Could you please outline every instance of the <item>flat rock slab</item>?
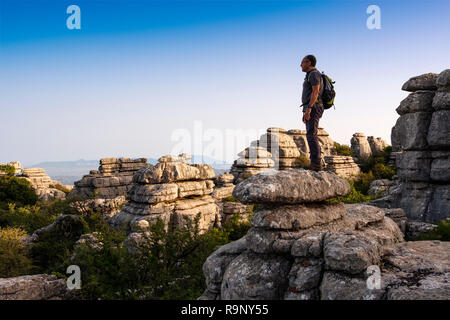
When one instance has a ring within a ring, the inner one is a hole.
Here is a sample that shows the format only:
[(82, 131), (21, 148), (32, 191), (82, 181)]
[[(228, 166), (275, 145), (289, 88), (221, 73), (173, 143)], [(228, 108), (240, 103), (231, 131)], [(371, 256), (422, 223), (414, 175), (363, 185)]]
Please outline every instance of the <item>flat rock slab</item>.
[(252, 223), (253, 227), (268, 228), (266, 229), (296, 230), (309, 228), (315, 225), (322, 225), (341, 218), (346, 214), (346, 208), (342, 203), (329, 205), (321, 204), (297, 205), (293, 205), (277, 206), (273, 208), (268, 207), (259, 208), (255, 211)]
[(283, 171), (271, 170), (254, 175), (240, 183), (236, 186), (233, 192), (234, 197), (245, 203), (278, 203), (289, 204), (315, 202), (321, 201), (338, 196), (344, 196), (350, 192), (350, 184), (344, 179), (339, 177), (335, 174), (328, 172), (321, 171), (317, 172), (301, 169)]
[(422, 75), (413, 77), (409, 79), (406, 83), (403, 84), (402, 89), (403, 90), (412, 92), (420, 90), (437, 90), (436, 81), (438, 77), (438, 74), (432, 73), (428, 73)]

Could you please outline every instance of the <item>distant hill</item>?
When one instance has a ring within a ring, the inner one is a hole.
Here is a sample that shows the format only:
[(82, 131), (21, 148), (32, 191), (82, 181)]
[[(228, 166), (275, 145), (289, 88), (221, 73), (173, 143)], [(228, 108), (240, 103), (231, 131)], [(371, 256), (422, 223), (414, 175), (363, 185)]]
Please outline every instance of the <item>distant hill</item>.
[[(74, 161), (48, 161), (35, 164), (28, 167), (36, 167), (43, 168), (46, 172), (53, 180), (57, 180), (66, 185), (73, 185), (75, 181), (79, 180), (91, 170), (97, 170), (99, 165), (99, 160), (87, 160), (82, 159)], [(193, 155), (191, 159), (191, 163), (202, 163), (211, 165), (217, 175), (221, 174), (230, 170), (232, 165), (222, 161), (205, 156), (197, 155)], [(154, 165), (158, 162), (156, 158), (147, 158), (147, 162)]]

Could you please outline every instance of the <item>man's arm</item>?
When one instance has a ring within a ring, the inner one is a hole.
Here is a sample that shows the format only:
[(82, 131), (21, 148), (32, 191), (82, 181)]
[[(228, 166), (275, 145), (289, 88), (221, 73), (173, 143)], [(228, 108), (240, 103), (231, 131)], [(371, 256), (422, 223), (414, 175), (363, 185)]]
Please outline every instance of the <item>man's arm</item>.
[[(317, 85), (312, 86), (312, 91), (311, 98), (309, 104), (312, 108), (317, 99), (319, 94), (320, 84), (319, 84)], [(305, 124), (310, 118), (311, 108), (308, 108), (304, 114), (302, 119)]]
[(309, 104), (312, 108), (313, 107), (315, 103), (318, 98), (319, 94), (320, 84), (317, 85), (313, 86), (312, 87), (312, 91), (311, 98)]

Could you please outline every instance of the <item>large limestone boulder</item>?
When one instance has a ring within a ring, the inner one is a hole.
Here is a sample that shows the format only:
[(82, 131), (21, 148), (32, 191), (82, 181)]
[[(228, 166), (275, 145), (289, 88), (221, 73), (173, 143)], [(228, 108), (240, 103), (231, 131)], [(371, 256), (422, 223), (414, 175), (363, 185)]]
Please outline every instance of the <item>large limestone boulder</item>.
[(402, 89), (403, 90), (413, 92), (421, 90), (435, 90), (437, 89), (436, 85), (436, 81), (438, 77), (438, 74), (432, 73), (429, 73), (425, 74), (421, 74), (423, 75), (413, 77), (403, 84)]
[(408, 113), (421, 112), (433, 112), (432, 106), (435, 93), (434, 91), (428, 91), (422, 90), (414, 92), (409, 95), (405, 99), (401, 101), (400, 106), (396, 110), (399, 115), (403, 115)]
[(368, 158), (372, 155), (372, 151), (369, 143), (366, 137), (363, 133), (354, 133), (351, 139), (351, 144), (352, 154), (359, 159), (363, 160)]
[(73, 295), (67, 288), (66, 279), (58, 279), (56, 275), (38, 274), (36, 275), (28, 275), (10, 278), (0, 278), (0, 300), (61, 300), (70, 299)]
[(321, 171), (317, 172), (301, 169), (297, 169), (286, 171), (278, 171), (274, 170), (257, 174), (244, 181), (236, 186), (232, 195), (242, 202), (267, 203), (302, 203), (320, 201), (333, 197), (347, 195), (350, 191), (349, 183), (345, 180), (332, 173)]
[(432, 115), (431, 120), (428, 131), (427, 140), (429, 146), (434, 149), (444, 149), (450, 147), (450, 110), (436, 110)]
[(427, 112), (416, 112), (414, 113), (409, 113), (401, 116), (397, 121), (391, 132), (391, 138), (392, 146), (394, 151), (407, 150), (421, 150), (426, 149), (428, 145), (427, 140), (427, 134), (431, 119), (431, 113)]

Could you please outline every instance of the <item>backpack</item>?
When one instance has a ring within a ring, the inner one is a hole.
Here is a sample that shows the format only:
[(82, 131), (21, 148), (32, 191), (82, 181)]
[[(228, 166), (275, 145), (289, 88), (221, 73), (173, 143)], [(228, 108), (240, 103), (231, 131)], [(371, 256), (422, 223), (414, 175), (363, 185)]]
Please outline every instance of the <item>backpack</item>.
[[(334, 85), (335, 81), (331, 81), (333, 80), (328, 76), (322, 72), (321, 74), (323, 81), (323, 91), (321, 96), (324, 107), (325, 110), (331, 108), (334, 104), (334, 100), (336, 93), (334, 89)], [(308, 77), (308, 81), (309, 83), (309, 79)]]

